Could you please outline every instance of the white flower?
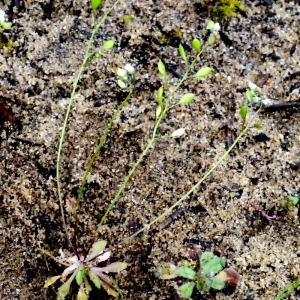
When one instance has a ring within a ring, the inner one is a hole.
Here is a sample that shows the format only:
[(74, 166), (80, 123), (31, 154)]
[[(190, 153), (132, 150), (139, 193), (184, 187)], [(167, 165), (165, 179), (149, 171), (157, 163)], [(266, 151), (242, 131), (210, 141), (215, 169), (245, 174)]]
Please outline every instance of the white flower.
[(215, 23), (213, 29), (213, 33), (217, 34), (219, 32), (220, 28), (220, 27), (219, 23)]
[(253, 83), (249, 81), (249, 85), (248, 83), (249, 88), (253, 91), (256, 91), (261, 92), (261, 91), (260, 87), (259, 87)]
[(121, 68), (117, 68), (117, 75), (122, 78), (123, 76), (124, 78), (127, 74), (127, 71)]
[(209, 20), (207, 24), (207, 29), (209, 29), (210, 30), (212, 34), (218, 34), (218, 33), (220, 29), (220, 24), (218, 23), (214, 23), (213, 21)]
[(131, 64), (127, 63), (124, 68), (127, 72), (128, 74), (132, 75), (133, 74), (135, 70), (133, 66)]
[(0, 22), (5, 22), (5, 12), (4, 11), (0, 9)]

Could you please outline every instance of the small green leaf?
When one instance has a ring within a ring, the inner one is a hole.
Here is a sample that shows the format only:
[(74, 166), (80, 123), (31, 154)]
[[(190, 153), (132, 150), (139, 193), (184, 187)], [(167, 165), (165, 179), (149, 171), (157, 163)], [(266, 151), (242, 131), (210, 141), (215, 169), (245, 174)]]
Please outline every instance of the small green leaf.
[(59, 279), (63, 276), (60, 275), (59, 276), (55, 276), (47, 279), (44, 285), (44, 288), (46, 288), (53, 284)]
[(130, 15), (124, 15), (120, 17), (123, 21), (132, 21), (133, 19), (134, 18)]
[(160, 74), (164, 77), (166, 77), (166, 71), (164, 63), (160, 60), (158, 64), (158, 69)]
[(298, 203), (299, 199), (298, 197), (294, 196), (290, 196), (288, 199), (288, 200), (292, 205), (296, 205)]
[(177, 277), (178, 275), (176, 273), (177, 267), (175, 265), (171, 264), (163, 264), (157, 268), (157, 276), (161, 279), (172, 279)]
[(187, 297), (188, 297), (188, 298), (192, 296), (193, 291), (195, 284), (194, 282), (188, 282), (184, 284), (179, 287), (180, 291)]
[(198, 53), (200, 52), (201, 48), (201, 42), (197, 39), (193, 39), (191, 43), (192, 48)]
[(222, 258), (216, 257), (206, 263), (202, 268), (203, 273), (207, 274), (216, 273), (220, 272), (224, 267), (225, 266), (225, 262)]
[(254, 95), (254, 91), (250, 89), (247, 89), (245, 93), (245, 96), (248, 101), (251, 102), (252, 99)]
[(77, 300), (88, 300), (87, 296), (84, 290), (83, 286), (80, 286), (77, 296)]
[(203, 252), (200, 258), (200, 265), (203, 267), (207, 262), (211, 260), (214, 256), (212, 252)]
[(108, 295), (112, 295), (113, 297), (117, 298), (119, 295), (118, 291), (117, 291), (114, 289), (104, 281), (103, 282), (102, 286), (103, 288), (104, 289), (105, 289)]
[(88, 261), (91, 260), (97, 256), (102, 252), (103, 252), (107, 244), (108, 243), (104, 240), (99, 240), (101, 241), (98, 241), (93, 244), (89, 253), (86, 260)]
[(91, 7), (93, 11), (97, 10), (97, 9), (100, 5), (102, 1), (103, 0), (91, 0)]
[(177, 268), (176, 272), (179, 276), (189, 279), (194, 280), (196, 276), (197, 273), (193, 270), (187, 267), (182, 267), (184, 266)]
[(108, 50), (114, 47), (115, 41), (111, 39), (112, 40), (109, 40), (105, 41), (103, 45), (102, 44), (102, 49), (104, 50)]
[(157, 91), (157, 101), (160, 107), (162, 108), (163, 106), (163, 86), (161, 86)]
[(215, 289), (216, 290), (220, 290), (224, 288), (225, 284), (221, 279), (217, 277), (213, 277), (212, 279), (211, 288)]
[(101, 287), (101, 282), (99, 278), (96, 274), (91, 271), (90, 272), (89, 270), (88, 275), (90, 279), (97, 288), (100, 289)]
[(240, 115), (244, 122), (246, 120), (247, 112), (247, 106), (246, 105), (242, 105), (240, 109)]
[(253, 125), (256, 129), (262, 129), (263, 128), (260, 124), (256, 123)]
[(212, 71), (212, 68), (208, 67), (203, 67), (193, 76), (196, 78), (204, 78), (208, 76)]
[(201, 283), (197, 281), (196, 283), (196, 287), (198, 291), (202, 291), (203, 289), (203, 288)]
[(123, 262), (115, 262), (105, 267), (101, 268), (101, 272), (109, 273), (113, 272), (116, 273), (114, 272), (119, 272), (127, 268), (128, 264)]
[(75, 272), (64, 284), (59, 287), (58, 292), (58, 299), (63, 299), (68, 295), (70, 290), (70, 286), (75, 276)]
[(204, 275), (204, 279), (202, 283), (202, 291), (207, 292), (209, 291), (211, 287), (212, 279), (210, 276), (210, 273), (208, 276), (207, 273), (205, 277)]
[(182, 104), (184, 105), (189, 103), (194, 99), (195, 95), (192, 93), (188, 93), (186, 94), (182, 97), (178, 103), (178, 104)]
[(186, 63), (186, 56), (185, 51), (182, 45), (183, 44), (179, 44), (179, 49), (178, 47), (179, 53), (180, 55), (184, 62), (185, 61)]
[(85, 289), (88, 295), (92, 290), (92, 286), (91, 286), (87, 276), (85, 274), (84, 279), (84, 281)]
[(78, 285), (82, 285), (80, 284), (82, 283), (85, 272), (85, 269), (83, 265), (81, 265), (78, 270), (76, 276), (76, 281)]

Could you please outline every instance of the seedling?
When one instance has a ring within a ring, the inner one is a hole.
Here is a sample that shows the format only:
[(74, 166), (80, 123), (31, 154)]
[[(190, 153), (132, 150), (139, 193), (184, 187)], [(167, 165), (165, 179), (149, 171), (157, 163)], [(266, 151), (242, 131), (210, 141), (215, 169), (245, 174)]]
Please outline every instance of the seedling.
[(172, 279), (178, 277), (182, 277), (191, 280), (191, 281), (185, 283), (178, 288), (183, 293), (185, 297), (189, 298), (192, 296), (195, 286), (198, 291), (209, 292), (210, 289), (220, 290), (224, 288), (226, 284), (235, 285), (240, 281), (240, 275), (235, 271), (231, 269), (223, 269), (225, 266), (225, 259), (217, 257), (211, 252), (203, 252), (199, 259), (198, 266), (198, 271), (193, 270), (197, 267), (186, 261), (182, 262), (177, 266), (170, 264), (164, 265), (158, 268), (159, 277), (162, 279)]
[(270, 221), (278, 221), (283, 219), (287, 216), (294, 216), (298, 214), (298, 208), (295, 206), (298, 204), (299, 200), (299, 198), (295, 196), (290, 196), (288, 199), (282, 200), (280, 204), (283, 209), (278, 215), (270, 215), (262, 208), (258, 206), (253, 205), (248, 207), (252, 207), (255, 210), (260, 212), (262, 216)]
[(284, 200), (281, 202), (281, 206), (288, 209), (289, 210), (293, 210), (293, 207), (299, 202), (299, 198), (295, 196), (290, 196), (287, 200)]
[(289, 198), (281, 201), (281, 206), (286, 210), (289, 215), (293, 216), (298, 214), (298, 208), (295, 206), (298, 204), (299, 200), (300, 199), (296, 196), (290, 196)]

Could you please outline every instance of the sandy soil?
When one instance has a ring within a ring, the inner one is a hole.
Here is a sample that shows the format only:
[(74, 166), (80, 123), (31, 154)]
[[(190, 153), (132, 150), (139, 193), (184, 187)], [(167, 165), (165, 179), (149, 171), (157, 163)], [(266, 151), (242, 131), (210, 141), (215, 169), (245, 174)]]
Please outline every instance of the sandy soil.
[[(74, 78), (82, 60), (91, 30), (91, 16), (88, 1), (25, 0), (17, 9), (9, 10), (10, 0), (0, 4), (0, 8), (6, 10), (14, 26), (5, 36), (16, 44), (13, 50), (1, 49), (0, 62), (0, 101), (13, 112), (19, 123), (9, 134), (2, 123), (0, 166), (0, 299), (56, 299), (55, 292), (59, 284), (44, 290), (43, 285), (48, 277), (59, 274), (63, 269), (38, 251), (39, 246), (58, 256), (60, 248), (69, 251), (63, 232), (56, 190), (55, 171), (56, 155), (60, 131)], [(300, 277), (299, 216), (271, 222), (251, 207), (258, 206), (264, 209), (271, 215), (280, 213), (280, 201), (300, 192), (299, 179), (300, 145), (298, 109), (274, 112), (261, 111), (256, 121), (264, 127), (260, 133), (252, 128), (222, 165), (181, 207), (187, 207), (186, 212), (161, 231), (155, 228), (129, 243), (114, 253), (112, 261), (127, 261), (131, 266), (116, 277), (125, 299), (180, 299), (175, 290), (182, 280), (162, 281), (155, 276), (155, 268), (163, 262), (175, 263), (188, 258), (189, 242), (202, 250), (211, 251), (227, 260), (227, 265), (240, 273), (243, 277), (238, 286), (203, 295), (195, 293), (192, 299), (273, 299), (280, 290)], [(299, 75), (299, 29), (300, 13), (299, 1), (278, 1), (269, 7), (265, 1), (245, 1), (245, 15), (236, 14), (220, 26), (225, 36), (205, 53), (195, 68), (207, 65), (214, 68), (213, 75), (206, 79), (187, 82), (178, 93), (178, 97), (187, 92), (196, 93), (195, 101), (191, 105), (174, 109), (164, 121), (160, 130), (161, 135), (170, 133), (179, 127), (185, 127), (187, 134), (180, 139), (157, 142), (138, 169), (109, 216), (100, 238), (105, 239), (113, 246), (156, 217), (192, 187), (225, 151), (229, 134), (237, 135), (241, 126), (238, 110), (245, 99), (241, 91), (247, 87), (249, 81), (256, 83), (263, 82), (263, 94), (275, 104), (298, 101), (299, 95)], [(89, 65), (80, 81), (69, 124), (62, 157), (62, 188), (68, 224), (72, 232), (74, 223), (73, 212), (81, 180), (88, 161), (111, 115), (126, 94), (117, 86), (112, 66), (124, 66), (128, 61), (136, 67), (136, 93), (117, 119), (93, 168), (86, 187), (80, 220), (79, 246), (81, 251), (86, 248), (95, 228), (122, 181), (148, 141), (154, 123), (156, 106), (155, 91), (162, 83), (156, 67), (160, 58), (180, 74), (185, 69), (177, 54), (178, 42), (188, 45), (195, 36), (202, 39), (207, 35), (206, 20), (210, 18), (212, 2), (203, 0), (179, 1), (162, 0), (124, 1), (117, 6), (112, 15), (133, 15), (133, 21), (127, 23), (114, 19), (108, 20), (97, 36), (93, 47), (100, 47), (103, 41), (113, 37), (117, 42), (117, 47)], [(94, 290), (89, 299), (107, 299), (105, 292)], [(171, 85), (179, 80), (170, 72), (169, 78)], [(299, 293), (294, 294), (288, 299), (300, 299)], [(230, 117), (233, 121), (232, 129), (227, 127)], [(76, 291), (67, 299), (75, 299)], [(21, 142), (18, 136), (29, 140)], [(166, 37), (166, 43), (162, 43), (162, 37)]]

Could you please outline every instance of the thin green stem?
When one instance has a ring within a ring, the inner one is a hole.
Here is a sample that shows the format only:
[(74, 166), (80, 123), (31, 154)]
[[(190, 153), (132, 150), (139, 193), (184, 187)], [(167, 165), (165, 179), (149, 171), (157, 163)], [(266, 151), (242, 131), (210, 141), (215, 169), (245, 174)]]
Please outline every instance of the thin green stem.
[(105, 221), (108, 214), (112, 208), (118, 200), (121, 194), (137, 168), (142, 161), (145, 156), (156, 140), (155, 137), (152, 137), (151, 139), (137, 161), (129, 172), (112, 201), (111, 202), (97, 227), (97, 231), (100, 231), (102, 225)]
[(283, 299), (292, 293), (300, 284), (300, 280), (298, 280), (294, 282), (286, 287), (276, 296), (274, 300), (279, 300)]
[(62, 195), (61, 193), (60, 170), (60, 164), (61, 160), (62, 148), (66, 132), (66, 130), (69, 118), (76, 91), (79, 81), (87, 63), (90, 56), (90, 52), (95, 34), (96, 34), (100, 27), (105, 21), (107, 19), (108, 15), (114, 8), (120, 0), (116, 0), (112, 6), (106, 11), (101, 19), (97, 25), (95, 25), (95, 18), (93, 18), (94, 25), (91, 36), (88, 42), (84, 58), (77, 75), (74, 81), (72, 90), (65, 116), (62, 129), (58, 147), (56, 166), (56, 170), (57, 190), (60, 206), (62, 221), (66, 237), (70, 246), (75, 254), (78, 256), (77, 252), (73, 245), (71, 241), (69, 232), (67, 228), (63, 207)]
[(134, 165), (131, 169), (120, 187), (118, 191), (109, 205), (105, 213), (101, 219), (97, 227), (97, 231), (99, 232), (102, 226), (106, 219), (108, 214), (118, 200), (121, 194), (124, 190), (127, 184), (149, 150), (153, 145), (159, 138), (156, 137), (156, 133), (161, 122), (164, 117), (167, 113), (174, 106), (170, 106), (170, 103), (173, 96), (187, 78), (189, 73), (194, 66), (197, 60), (200, 56), (202, 54), (203, 50), (198, 53), (191, 64), (187, 67), (184, 75), (177, 85), (175, 86), (174, 90), (170, 91), (166, 77), (164, 77), (165, 83), (168, 89), (169, 93), (166, 102), (165, 107), (156, 121), (154, 127), (151, 138), (146, 147)]
[(78, 222), (78, 216), (80, 204), (83, 197), (83, 194), (87, 179), (93, 164), (101, 148), (105, 142), (108, 134), (116, 118), (124, 106), (128, 101), (131, 97), (134, 91), (130, 91), (124, 101), (118, 106), (105, 129), (93, 154), (89, 162), (85, 171), (83, 179), (80, 186), (78, 198), (76, 203), (75, 222), (75, 234)]
[(141, 229), (129, 237), (124, 240), (123, 242), (125, 242), (129, 240), (138, 235), (144, 231), (149, 229), (149, 228), (160, 220), (167, 215), (176, 207), (180, 204), (192, 194), (213, 172), (223, 161), (233, 149), (242, 137), (251, 126), (253, 120), (259, 112), (260, 108), (252, 117), (248, 124), (246, 128), (241, 131), (241, 132), (230, 147), (218, 160), (202, 178), (185, 194), (175, 203), (170, 207), (163, 212), (162, 214), (152, 221), (146, 225)]
[(170, 91), (169, 90), (169, 94), (167, 98), (166, 103), (167, 110), (169, 110), (174, 107), (176, 107), (174, 105), (170, 105), (170, 102), (172, 98), (177, 91), (183, 83), (185, 81), (189, 78), (188, 76), (190, 72), (194, 66), (196, 62), (205, 49), (204, 47), (196, 56), (192, 62), (191, 64), (186, 67), (186, 70), (183, 76), (179, 82), (175, 87), (174, 90)]

